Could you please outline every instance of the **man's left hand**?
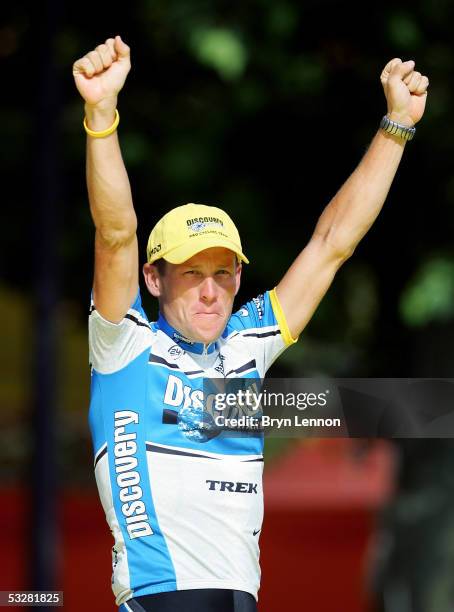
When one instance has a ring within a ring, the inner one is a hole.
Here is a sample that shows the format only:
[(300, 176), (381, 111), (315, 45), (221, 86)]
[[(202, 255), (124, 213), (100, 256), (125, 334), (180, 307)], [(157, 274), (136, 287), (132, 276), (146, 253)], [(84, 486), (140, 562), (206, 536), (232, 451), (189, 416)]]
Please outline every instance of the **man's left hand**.
[(383, 86), (388, 108), (388, 117), (392, 120), (406, 126), (413, 126), (421, 119), (424, 113), (427, 95), (427, 90), (429, 82), (427, 77), (415, 70), (415, 62), (411, 60), (403, 62), (400, 58), (395, 58), (388, 62), (381, 74), (380, 80)]

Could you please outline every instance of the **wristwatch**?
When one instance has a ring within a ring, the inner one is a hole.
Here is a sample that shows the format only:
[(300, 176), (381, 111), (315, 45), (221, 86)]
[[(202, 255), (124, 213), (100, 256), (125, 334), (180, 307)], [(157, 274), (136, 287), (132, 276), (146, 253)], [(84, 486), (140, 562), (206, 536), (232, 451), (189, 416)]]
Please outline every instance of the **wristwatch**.
[(411, 127), (405, 126), (391, 120), (385, 115), (382, 119), (380, 123), (380, 128), (387, 133), (397, 136), (407, 141), (412, 140), (414, 136), (416, 131), (416, 127)]

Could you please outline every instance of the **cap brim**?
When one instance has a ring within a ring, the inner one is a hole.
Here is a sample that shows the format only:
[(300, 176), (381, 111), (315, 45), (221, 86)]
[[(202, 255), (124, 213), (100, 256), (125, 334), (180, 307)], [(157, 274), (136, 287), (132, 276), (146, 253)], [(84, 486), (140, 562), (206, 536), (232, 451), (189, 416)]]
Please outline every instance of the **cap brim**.
[(181, 245), (162, 255), (160, 257), (173, 264), (180, 264), (186, 261), (198, 253), (209, 248), (218, 247), (222, 247), (233, 251), (243, 262), (248, 264), (249, 261), (236, 244), (220, 236), (207, 235), (209, 236), (200, 236), (193, 240), (189, 240)]

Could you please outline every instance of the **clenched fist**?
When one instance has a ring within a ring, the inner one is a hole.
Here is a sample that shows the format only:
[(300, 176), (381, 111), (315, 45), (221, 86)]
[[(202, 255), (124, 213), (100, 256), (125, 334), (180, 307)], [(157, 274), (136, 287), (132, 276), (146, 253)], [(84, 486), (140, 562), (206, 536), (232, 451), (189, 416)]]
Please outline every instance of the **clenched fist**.
[(387, 102), (388, 112), (388, 117), (392, 120), (407, 126), (412, 126), (420, 120), (424, 113), (427, 95), (427, 88), (429, 83), (428, 78), (415, 70), (415, 62), (411, 60), (403, 62), (400, 58), (395, 58), (388, 62), (381, 74), (380, 80), (383, 86)]
[(130, 59), (130, 48), (122, 40), (118, 34), (115, 38), (110, 38), (85, 55), (73, 64), (73, 74), (77, 89), (89, 107), (101, 106), (115, 108), (117, 96), (124, 84), (131, 66)]

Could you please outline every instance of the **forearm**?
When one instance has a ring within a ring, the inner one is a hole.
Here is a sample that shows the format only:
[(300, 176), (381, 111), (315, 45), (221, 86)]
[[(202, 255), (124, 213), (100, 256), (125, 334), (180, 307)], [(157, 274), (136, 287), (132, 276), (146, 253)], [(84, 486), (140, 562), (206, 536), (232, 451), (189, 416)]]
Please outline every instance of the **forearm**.
[(318, 222), (314, 233), (327, 242), (340, 259), (346, 259), (352, 254), (358, 243), (372, 225), (382, 208), (402, 157), (405, 141), (379, 130), (366, 153), (358, 166), (331, 201), (325, 209)]
[[(136, 231), (137, 223), (128, 176), (121, 154), (117, 131), (104, 138), (94, 138), (87, 135), (86, 175), (91, 214), (98, 233), (102, 240), (113, 245), (126, 242), (132, 238)], [(112, 125), (115, 117), (115, 104), (110, 104), (95, 108), (85, 104), (85, 113), (88, 127), (95, 131), (101, 131)]]

